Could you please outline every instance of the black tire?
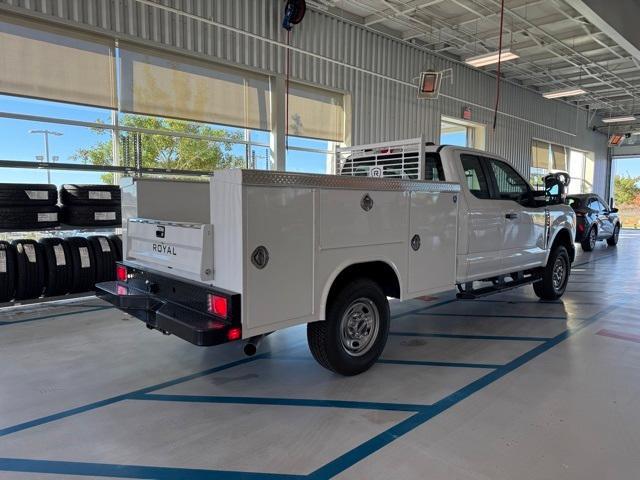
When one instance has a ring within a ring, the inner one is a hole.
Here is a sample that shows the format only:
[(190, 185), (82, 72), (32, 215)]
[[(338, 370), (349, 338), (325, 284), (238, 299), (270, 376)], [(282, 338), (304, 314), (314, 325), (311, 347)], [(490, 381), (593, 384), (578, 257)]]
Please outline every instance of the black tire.
[(17, 271), (15, 286), (16, 287), (15, 298), (17, 300), (38, 298), (42, 295), (45, 283), (45, 261), (42, 246), (34, 240), (25, 239), (23, 240), (16, 240), (12, 242), (16, 249), (16, 273)]
[[(534, 291), (539, 298), (545, 300), (555, 300), (561, 297), (564, 293), (569, 279), (571, 268), (571, 262), (566, 247), (559, 245), (554, 248), (550, 255), (546, 266), (542, 271), (542, 279), (533, 284)], [(556, 274), (557, 262), (561, 262), (564, 269), (563, 275), (561, 279), (557, 279)]]
[(57, 190), (55, 185), (47, 184), (22, 184), (0, 183), (0, 206), (52, 206), (57, 204), (58, 198)]
[(619, 233), (621, 228), (619, 222), (614, 228), (613, 236), (608, 239), (607, 240), (607, 244), (610, 246), (616, 246), (618, 242), (619, 238)]
[[(377, 361), (385, 346), (388, 335), (390, 320), (389, 304), (386, 297), (378, 284), (368, 279), (360, 278), (345, 284), (331, 299), (327, 307), (326, 320), (307, 324), (307, 337), (310, 350), (316, 361), (325, 368), (339, 374), (347, 376), (356, 375), (367, 370)], [(370, 335), (369, 339), (351, 339), (352, 353), (350, 351), (342, 331), (349, 311), (360, 306), (361, 312), (368, 312), (373, 315), (377, 314), (378, 329), (373, 323), (369, 328)], [(362, 352), (355, 352), (359, 347)]]
[(95, 283), (108, 281), (112, 281), (116, 279), (116, 274), (115, 270), (116, 264), (116, 250), (111, 240), (105, 236), (89, 236), (87, 239), (91, 245), (94, 253), (96, 274)]
[(592, 226), (588, 233), (582, 241), (581, 244), (583, 251), (589, 252), (593, 250), (595, 246), (597, 239), (597, 227)]
[(68, 244), (64, 239), (58, 238), (44, 238), (40, 240), (43, 250), (45, 266), (45, 281), (44, 296), (48, 297), (64, 295), (69, 293), (73, 280), (72, 275), (72, 266), (71, 253)]
[(0, 229), (13, 229), (18, 230), (27, 229), (42, 230), (59, 226), (60, 214), (58, 206), (44, 206), (32, 206), (0, 207)]
[(122, 240), (120, 235), (112, 234), (114, 235), (109, 235), (108, 237), (112, 242), (115, 248), (116, 258), (117, 261), (122, 261), (123, 257), (122, 244)]
[(4, 241), (0, 241), (0, 302), (6, 302), (10, 301), (14, 298), (15, 292), (16, 268), (16, 250), (14, 245)]
[(88, 185), (66, 184), (60, 188), (60, 200), (63, 205), (87, 205), (110, 206), (120, 206), (121, 202), (121, 191), (119, 186), (115, 185)]
[(96, 274), (96, 269), (95, 265), (96, 261), (92, 246), (86, 238), (80, 237), (68, 237), (66, 240), (68, 244), (71, 256), (72, 278), (70, 289), (70, 293), (77, 293), (90, 291), (94, 290)]
[(62, 207), (62, 219), (63, 223), (73, 226), (121, 226), (121, 210), (120, 206), (75, 205), (66, 205)]

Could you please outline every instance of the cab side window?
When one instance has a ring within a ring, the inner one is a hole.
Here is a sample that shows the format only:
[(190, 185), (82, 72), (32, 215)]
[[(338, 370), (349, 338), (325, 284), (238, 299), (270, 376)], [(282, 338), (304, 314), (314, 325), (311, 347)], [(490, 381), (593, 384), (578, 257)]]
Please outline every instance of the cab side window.
[(462, 154), (461, 159), (462, 165), (468, 188), (475, 197), (482, 199), (490, 199), (490, 194), (489, 185), (479, 157), (474, 155)]
[(521, 200), (523, 195), (529, 192), (530, 188), (526, 181), (518, 174), (516, 170), (506, 163), (493, 159), (488, 159), (496, 183), (497, 195), (500, 199), (517, 201)]
[(602, 213), (610, 211), (609, 210), (609, 208), (602, 200), (598, 199), (598, 202), (600, 210)]
[(589, 199), (588, 208), (591, 210), (595, 213), (601, 213), (601, 205), (599, 201), (595, 198), (591, 198)]

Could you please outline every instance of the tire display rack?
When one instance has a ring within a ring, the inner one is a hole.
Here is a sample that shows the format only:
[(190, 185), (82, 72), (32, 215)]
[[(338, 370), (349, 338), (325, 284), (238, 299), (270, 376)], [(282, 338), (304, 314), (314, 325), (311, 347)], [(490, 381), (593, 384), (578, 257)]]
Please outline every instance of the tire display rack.
[(119, 186), (107, 185), (84, 185), (68, 184), (62, 185), (59, 192), (55, 185), (45, 184), (20, 184), (0, 183), (0, 233), (8, 233), (0, 243), (0, 307), (56, 299), (93, 293), (95, 283), (115, 279), (115, 262), (121, 260), (122, 248), (121, 237), (117, 234), (121, 226), (121, 192)]

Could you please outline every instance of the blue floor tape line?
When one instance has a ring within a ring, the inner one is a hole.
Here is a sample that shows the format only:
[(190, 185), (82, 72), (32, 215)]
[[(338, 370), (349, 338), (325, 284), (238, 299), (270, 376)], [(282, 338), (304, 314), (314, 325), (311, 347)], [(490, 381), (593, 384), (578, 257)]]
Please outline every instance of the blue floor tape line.
[(378, 359), (377, 363), (399, 365), (431, 366), (438, 367), (468, 368), (485, 369), (493, 369), (500, 368), (504, 365), (494, 364), (466, 363), (458, 362), (421, 361), (415, 360), (404, 360), (384, 359)]
[(568, 320), (568, 316), (544, 316), (540, 315), (536, 316), (530, 315), (512, 315), (490, 314), (485, 314), (467, 313), (463, 314), (453, 313), (425, 312), (420, 311), (415, 313), (415, 315), (426, 316), (460, 317), (473, 318), (502, 318), (525, 319), (533, 319), (542, 320), (546, 319), (553, 320)]
[(417, 337), (440, 338), (463, 339), (494, 340), (519, 341), (544, 342), (553, 339), (550, 337), (514, 336), (492, 335), (457, 334), (439, 333), (430, 333), (410, 332), (394, 331), (389, 333), (389, 335), (398, 336)]
[(395, 440), (399, 437), (422, 425), (434, 417), (457, 404), (545, 352), (617, 308), (615, 305), (607, 311), (599, 312), (575, 327), (565, 331), (552, 339), (532, 349), (496, 370), (489, 373), (434, 404), (432, 408), (425, 412), (418, 413), (348, 452), (317, 470), (309, 476), (309, 480), (326, 480), (344, 471)]
[[(502, 367), (504, 365), (494, 364), (468, 363), (436, 361), (408, 360), (401, 360), (380, 358), (377, 362), (383, 364), (425, 366), (443, 367), (466, 368), (493, 369)], [(268, 358), (273, 360), (294, 361), (303, 361), (316, 362), (311, 356), (306, 357), (287, 355), (273, 355)]]
[(223, 471), (183, 468), (92, 463), (42, 460), (4, 458), (0, 458), (0, 471), (22, 472), (69, 475), (146, 479), (170, 480), (301, 480), (308, 478), (303, 475), (229, 471)]
[(12, 325), (17, 324), (47, 319), (64, 317), (86, 313), (111, 309), (116, 309), (112, 306), (103, 306), (84, 310), (61, 313), (52, 314), (39, 317), (8, 321), (0, 321), (0, 326)]
[(266, 353), (240, 360), (192, 374), (181, 377), (177, 379), (168, 381), (131, 392), (67, 410), (43, 417), (12, 426), (0, 429), (0, 437), (41, 425), (74, 415), (99, 408), (125, 400), (132, 395), (147, 393), (172, 386), (221, 371), (265, 357)]
[(128, 399), (134, 400), (195, 403), (235, 404), (254, 405), (285, 406), (357, 409), (414, 412), (420, 412), (432, 407), (429, 405), (405, 404), (379, 402), (373, 402), (330, 400), (282, 398), (272, 397), (246, 397), (224, 396), (191, 395), (169, 394), (137, 394), (128, 396)]

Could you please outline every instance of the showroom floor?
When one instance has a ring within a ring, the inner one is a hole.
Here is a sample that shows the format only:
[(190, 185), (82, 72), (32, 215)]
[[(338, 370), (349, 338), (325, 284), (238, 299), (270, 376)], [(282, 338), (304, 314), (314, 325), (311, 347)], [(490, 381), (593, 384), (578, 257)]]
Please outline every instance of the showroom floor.
[(451, 294), (426, 302), (417, 300), (393, 306), (392, 333), (381, 362), (368, 373), (352, 378), (337, 377), (314, 363), (307, 349), (304, 328), (294, 328), (271, 335), (254, 358), (244, 358), (237, 343), (206, 349), (148, 330), (139, 322), (93, 298), (0, 312), (0, 479), (124, 478), (239, 479), (339, 478), (344, 479), (483, 479), (487, 480), (564, 479), (637, 479), (640, 471), (640, 277), (640, 233), (624, 232), (616, 250), (601, 242), (592, 254), (579, 254), (563, 301), (540, 303), (529, 287), (475, 301), (454, 301)]

